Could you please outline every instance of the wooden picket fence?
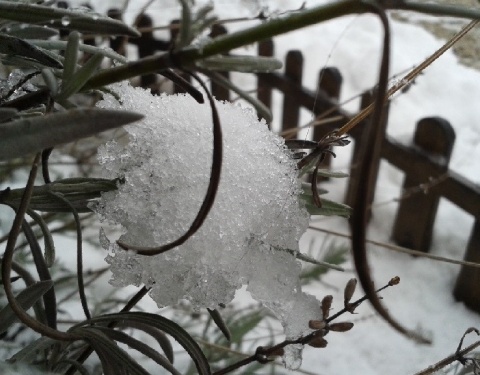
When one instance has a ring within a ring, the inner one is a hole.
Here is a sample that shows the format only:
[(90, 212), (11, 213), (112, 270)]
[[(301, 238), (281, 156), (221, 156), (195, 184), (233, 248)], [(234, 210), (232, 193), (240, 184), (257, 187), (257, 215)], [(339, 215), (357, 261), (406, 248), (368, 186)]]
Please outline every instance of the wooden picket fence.
[[(440, 198), (447, 199), (465, 212), (473, 216), (475, 220), (463, 260), (480, 264), (480, 187), (472, 182), (449, 169), (449, 162), (455, 139), (455, 133), (448, 121), (439, 117), (430, 117), (419, 120), (416, 125), (413, 144), (407, 145), (398, 142), (384, 133), (380, 157), (375, 161), (377, 174), (381, 160), (385, 160), (405, 174), (403, 190), (412, 193), (400, 200), (391, 234), (392, 240), (401, 246), (425, 252), (429, 251)], [(338, 103), (343, 79), (338, 69), (329, 66), (319, 71), (318, 90), (313, 91), (302, 87), (303, 56), (300, 51), (289, 51), (286, 57), (284, 73), (264, 73), (258, 74), (257, 98), (270, 108), (272, 103), (272, 93), (275, 89), (283, 94), (282, 130), (292, 129), (299, 126), (300, 108), (306, 109), (319, 118), (327, 114), (337, 120), (313, 129), (313, 140), (318, 140), (327, 132), (340, 127), (354, 116), (339, 108)], [(463, 266), (460, 271), (453, 292), (455, 298), (480, 313), (480, 269)], [(110, 46), (118, 52), (125, 51), (124, 42), (138, 46), (138, 57), (148, 56), (159, 51), (168, 49), (170, 41), (156, 40), (151, 32), (146, 32), (140, 39), (113, 39)], [(355, 166), (369, 150), (365, 150), (362, 137), (367, 136), (370, 123), (368, 117), (349, 134), (355, 140), (351, 165)], [(345, 200), (347, 204), (351, 203), (361, 177), (353, 166), (350, 172), (349, 182)], [(219, 100), (230, 100), (230, 90), (212, 83), (211, 91)], [(273, 41), (264, 41), (258, 45), (258, 54), (262, 56), (273, 56)], [(154, 88), (158, 76), (151, 74), (142, 77), (141, 85)], [(153, 24), (151, 19), (146, 15), (141, 15), (137, 20), (137, 27), (147, 27)], [(362, 97), (361, 109), (372, 103), (372, 93), (366, 92)], [(221, 25), (213, 29), (211, 36), (215, 37), (227, 32)], [(175, 28), (171, 27), (171, 41), (175, 36)], [(384, 130), (388, 120), (388, 113), (384, 118)], [(116, 12), (110, 11), (109, 16), (115, 16)], [(373, 195), (368, 199), (373, 202)], [(176, 92), (183, 91), (177, 87)], [(422, 193), (415, 193), (416, 189)]]

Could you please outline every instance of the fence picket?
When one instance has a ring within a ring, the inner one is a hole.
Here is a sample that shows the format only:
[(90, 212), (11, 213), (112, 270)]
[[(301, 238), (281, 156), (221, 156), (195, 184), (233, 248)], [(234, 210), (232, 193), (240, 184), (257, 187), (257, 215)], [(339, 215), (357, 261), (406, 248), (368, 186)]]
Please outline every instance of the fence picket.
[[(211, 81), (211, 92), (214, 97), (218, 100), (226, 100), (226, 101), (230, 100), (230, 90), (218, 84), (214, 81)], [(213, 38), (226, 34), (228, 30), (224, 26), (219, 24), (215, 24), (212, 28), (211, 32), (209, 36)], [(228, 72), (219, 72), (224, 78), (229, 79), (230, 76)]]
[[(435, 219), (440, 199), (440, 195), (434, 189), (425, 191), (425, 194), (413, 194), (401, 200), (393, 229), (392, 238), (395, 242), (402, 246), (422, 251), (428, 252), (430, 247)], [(417, 149), (420, 154), (428, 155), (431, 160), (437, 163), (443, 175), (447, 170), (455, 139), (455, 133), (449, 122), (439, 117), (422, 118), (417, 124), (413, 147)], [(427, 182), (429, 178), (437, 178), (440, 176), (431, 176), (429, 171), (424, 171), (425, 180), (421, 181), (407, 172), (402, 190), (406, 191)]]
[[(298, 127), (300, 111), (300, 105), (294, 95), (292, 95), (288, 92), (283, 92), (284, 97), (283, 100), (282, 123), (282, 130), (292, 129)], [(285, 65), (285, 78), (299, 86), (302, 86), (303, 64), (303, 56), (301, 52), (297, 50), (294, 50), (287, 53)], [(296, 138), (297, 133), (294, 134), (293, 138)]]
[[(267, 108), (272, 109), (272, 86), (268, 84), (267, 73), (258, 73), (257, 76), (257, 99), (263, 103)], [(274, 46), (273, 41), (271, 39), (260, 42), (258, 45), (258, 56), (271, 57), (274, 55)], [(257, 116), (261, 117), (260, 115)]]

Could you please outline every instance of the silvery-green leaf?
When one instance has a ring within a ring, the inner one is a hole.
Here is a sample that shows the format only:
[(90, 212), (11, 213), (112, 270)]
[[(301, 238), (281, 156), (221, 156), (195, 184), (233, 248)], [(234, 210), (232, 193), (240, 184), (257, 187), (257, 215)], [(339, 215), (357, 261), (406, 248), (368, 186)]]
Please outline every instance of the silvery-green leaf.
[(38, 152), (46, 148), (57, 146), (55, 145), (66, 143), (110, 129), (118, 127), (142, 119), (143, 115), (131, 112), (97, 109), (75, 109), (73, 110), (65, 111), (32, 118), (18, 120), (6, 123), (0, 124), (0, 156), (0, 160), (6, 160), (21, 156)]
[(54, 96), (57, 94), (58, 88), (58, 84), (57, 79), (51, 69), (42, 69), (41, 73), (44, 81), (50, 91), (51, 95)]
[(98, 54), (93, 56), (75, 73), (68, 80), (63, 82), (63, 85), (61, 91), (58, 95), (58, 100), (66, 100), (72, 95), (78, 92), (85, 84), (88, 80), (95, 72), (100, 65), (104, 57), (104, 56)]
[[(92, 212), (87, 206), (91, 200), (99, 198), (102, 192), (112, 191), (117, 189), (117, 181), (113, 180), (93, 178), (72, 178), (57, 180), (51, 184), (34, 187), (29, 207), (33, 210), (47, 212), (71, 212), (71, 207), (57, 198), (53, 197), (51, 193), (61, 194), (78, 212)], [(13, 189), (1, 197), (1, 202), (13, 206), (18, 206), (24, 193), (24, 189)]]
[[(96, 54), (100, 54), (108, 58), (124, 63), (128, 61), (125, 57), (115, 52), (113, 49), (104, 47), (99, 47), (81, 43), (77, 46), (79, 50), (93, 55)], [(45, 49), (50, 50), (66, 50), (68, 44), (66, 41), (52, 40), (47, 40), (31, 39), (27, 40), (32, 44)]]
[(28, 214), (39, 226), (42, 232), (44, 239), (44, 252), (45, 262), (47, 267), (51, 267), (54, 263), (55, 259), (55, 247), (52, 235), (47, 225), (43, 219), (38, 213), (30, 209), (27, 210)]
[[(45, 281), (41, 281), (34, 284), (21, 291), (16, 297), (17, 302), (24, 310), (28, 310), (30, 308), (53, 286), (53, 282), (50, 279)], [(17, 322), (18, 318), (11, 308), (9, 304), (0, 311), (0, 334), (5, 332), (13, 323)]]
[(57, 342), (56, 340), (46, 337), (42, 337), (30, 343), (6, 361), (12, 363), (20, 362), (27, 363), (31, 363), (38, 360), (38, 353), (47, 350)]
[(78, 59), (78, 54), (79, 48), (78, 50), (80, 39), (80, 34), (76, 31), (72, 31), (68, 36), (67, 44), (66, 46), (64, 58), (64, 67), (63, 74), (62, 78), (64, 82), (70, 80), (74, 73), (75, 73)]
[(200, 60), (195, 64), (204, 69), (218, 71), (233, 71), (249, 73), (270, 72), (281, 68), (282, 64), (279, 60), (270, 57), (252, 56), (236, 56), (231, 55), (227, 56), (216, 56)]
[(154, 350), (148, 345), (130, 336), (123, 332), (111, 328), (98, 326), (94, 327), (102, 332), (111, 339), (117, 342), (120, 342), (127, 345), (132, 349), (136, 350), (144, 356), (148, 357), (160, 365), (166, 370), (170, 373), (174, 375), (181, 375), (179, 371), (175, 369), (169, 360), (164, 356)]
[(0, 33), (0, 53), (8, 55), (12, 55), (30, 59), (35, 61), (45, 66), (55, 68), (62, 68), (63, 66), (61, 62), (55, 59), (49, 54), (46, 53), (39, 48), (32, 44), (22, 39), (7, 35), (7, 34)]
[(330, 178), (344, 178), (350, 176), (348, 175), (350, 174), (339, 171), (333, 171), (326, 169), (318, 169), (317, 173), (318, 173), (319, 176)]
[(25, 23), (40, 25), (46, 25), (50, 27), (73, 30), (77, 30), (81, 32), (114, 35), (125, 35), (135, 37), (140, 37), (139, 32), (120, 21), (93, 13), (87, 13), (83, 11), (78, 11), (38, 5), (2, 0), (0, 3), (0, 18)]
[(58, 31), (54, 29), (46, 27), (33, 25), (21, 24), (23, 25), (15, 25), (10, 27), (8, 31), (8, 35), (24, 39), (33, 39), (31, 38), (40, 39), (47, 39), (56, 35), (58, 35)]
[(351, 214), (352, 209), (348, 206), (344, 204), (336, 202), (323, 198), (321, 198), (322, 207), (318, 207), (314, 204), (312, 195), (301, 194), (300, 197), (305, 203), (305, 206), (308, 212), (312, 215), (335, 216), (339, 216), (349, 218)]
[[(312, 183), (302, 182), (302, 188), (303, 192), (302, 195), (310, 196), (310, 200), (313, 194), (311, 184)], [(317, 190), (320, 195), (328, 193), (328, 190), (322, 188), (318, 188)]]
[[(119, 321), (124, 325), (128, 325), (129, 322), (139, 322), (144, 324), (148, 324), (172, 336), (187, 352), (194, 362), (197, 370), (200, 375), (210, 375), (211, 373), (210, 367), (208, 361), (197, 343), (184, 329), (174, 322), (159, 315), (141, 312), (123, 312), (125, 313), (108, 314), (92, 318), (92, 319), (86, 322), (93, 324), (101, 324)], [(87, 328), (79, 328), (83, 330)], [(76, 328), (74, 332), (77, 332)]]

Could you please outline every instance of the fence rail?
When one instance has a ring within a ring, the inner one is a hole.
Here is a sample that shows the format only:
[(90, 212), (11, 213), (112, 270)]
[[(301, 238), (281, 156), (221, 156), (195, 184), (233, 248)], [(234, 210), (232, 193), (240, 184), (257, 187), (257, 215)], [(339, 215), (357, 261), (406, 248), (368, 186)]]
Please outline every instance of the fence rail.
[[(450, 170), (448, 165), (455, 138), (454, 130), (447, 121), (438, 117), (432, 117), (419, 120), (417, 124), (413, 144), (405, 145), (384, 134), (380, 156), (376, 163), (377, 174), (382, 159), (405, 173), (404, 190), (409, 191), (423, 189), (423, 194), (411, 194), (400, 202), (392, 232), (392, 238), (397, 244), (425, 252), (429, 251), (439, 200), (444, 197), (475, 218), (475, 220), (465, 254), (465, 261), (480, 263), (480, 186)], [(257, 74), (258, 79), (257, 98), (271, 109), (273, 90), (279, 90), (284, 96), (281, 124), (282, 130), (293, 129), (299, 125), (300, 108), (304, 108), (319, 117), (328, 110), (329, 116), (337, 118), (329, 124), (314, 128), (313, 139), (318, 140), (328, 131), (341, 127), (355, 115), (338, 107), (342, 83), (342, 77), (337, 68), (324, 68), (319, 72), (318, 89), (314, 92), (302, 86), (303, 57), (300, 51), (290, 51), (286, 56), (284, 73), (265, 73)], [(453, 292), (454, 296), (475, 311), (480, 312), (480, 269), (463, 266), (458, 276)], [(122, 39), (122, 43), (128, 43), (137, 46), (139, 57), (150, 55), (160, 50), (166, 50), (170, 45), (170, 41), (156, 40), (150, 32), (137, 39)], [(370, 150), (362, 150), (362, 137), (368, 135), (370, 120), (366, 119), (349, 134), (356, 140), (352, 158), (354, 164), (361, 160), (362, 154)], [(350, 203), (359, 179), (356, 169), (352, 167), (345, 201)], [(274, 52), (273, 42), (269, 40), (259, 43), (258, 54), (264, 56), (272, 56)], [(218, 99), (228, 100), (230, 96), (229, 90), (212, 82), (212, 91)], [(142, 78), (142, 85), (151, 87), (157, 79), (153, 74)], [(151, 19), (146, 15), (142, 15), (136, 20), (139, 25), (152, 25)], [(365, 93), (362, 97), (361, 108), (365, 108), (372, 100), (371, 93)], [(111, 47), (120, 52), (125, 51), (124, 45), (117, 39), (112, 41)], [(212, 32), (211, 37), (227, 32), (222, 26), (217, 26)], [(172, 28), (171, 41), (175, 36), (175, 28)], [(384, 119), (385, 130), (388, 120), (388, 113)], [(373, 202), (373, 196), (368, 199)], [(182, 90), (177, 87), (177, 92)]]

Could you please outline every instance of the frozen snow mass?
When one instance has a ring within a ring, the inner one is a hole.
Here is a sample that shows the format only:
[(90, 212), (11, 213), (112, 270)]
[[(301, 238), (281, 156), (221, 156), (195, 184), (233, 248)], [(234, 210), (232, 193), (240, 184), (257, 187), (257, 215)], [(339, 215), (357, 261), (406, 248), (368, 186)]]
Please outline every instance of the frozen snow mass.
[[(216, 101), (222, 127), (224, 151), (221, 180), (215, 202), (203, 226), (183, 245), (156, 256), (146, 256), (124, 250), (101, 234), (101, 243), (110, 253), (105, 260), (111, 265), (113, 286), (144, 285), (151, 288), (150, 295), (160, 307), (175, 304), (181, 299), (188, 299), (195, 308), (215, 308), (232, 300), (236, 290), (245, 284), (254, 298), (272, 311), (283, 324), (287, 337), (293, 338), (309, 332), (308, 320), (321, 318), (319, 304), (315, 297), (302, 292), (299, 277), (301, 265), (292, 254), (298, 251), (298, 242), (308, 225), (309, 215), (297, 196), (301, 191), (296, 164), (281, 138), (270, 132), (264, 121), (259, 121), (252, 110), (228, 103)], [(149, 91), (123, 83), (113, 88), (121, 98), (122, 105), (112, 96), (107, 96), (97, 105), (102, 108), (123, 109), (143, 113), (146, 117), (141, 121), (125, 127), (130, 141), (125, 145), (113, 140), (99, 149), (99, 161), (107, 178), (122, 178), (117, 191), (107, 192), (93, 208), (104, 220), (121, 225), (123, 230), (120, 240), (128, 244), (147, 247), (159, 246), (177, 239), (189, 228), (203, 201), (210, 177), (213, 144), (211, 108), (208, 104), (198, 104), (190, 96), (180, 95), (152, 96)]]

